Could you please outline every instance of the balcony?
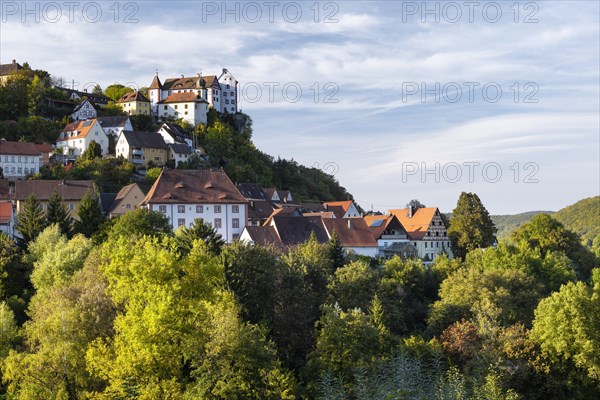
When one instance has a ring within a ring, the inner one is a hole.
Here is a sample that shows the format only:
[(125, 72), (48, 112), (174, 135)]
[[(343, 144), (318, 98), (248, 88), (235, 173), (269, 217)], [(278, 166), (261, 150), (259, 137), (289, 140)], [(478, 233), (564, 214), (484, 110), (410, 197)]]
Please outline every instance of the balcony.
[(133, 149), (132, 151), (132, 155), (137, 155), (142, 156), (144, 155), (144, 151), (141, 149)]

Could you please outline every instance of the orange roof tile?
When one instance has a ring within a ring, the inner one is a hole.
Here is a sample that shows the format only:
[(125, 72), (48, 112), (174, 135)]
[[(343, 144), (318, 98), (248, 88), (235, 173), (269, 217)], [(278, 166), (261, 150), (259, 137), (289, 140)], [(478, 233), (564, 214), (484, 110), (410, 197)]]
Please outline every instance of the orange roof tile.
[(63, 129), (62, 133), (63, 137), (67, 132), (76, 132), (76, 134), (69, 137), (60, 138), (56, 141), (65, 141), (75, 139), (80, 139), (85, 138), (97, 121), (95, 118), (86, 120), (70, 123)]
[(13, 207), (12, 202), (8, 201), (2, 201), (4, 202), (0, 202), (0, 224), (8, 224), (10, 221), (12, 215), (12, 211)]
[(411, 238), (412, 239), (420, 240), (424, 237), (438, 209), (435, 207), (430, 207), (426, 208), (419, 208), (414, 212), (412, 217), (408, 218), (408, 208), (389, 210), (389, 213), (395, 215), (404, 227)]
[(159, 104), (168, 103), (172, 103), (193, 102), (207, 102), (199, 96), (193, 92), (183, 92), (181, 93), (175, 93), (160, 101), (159, 100)]

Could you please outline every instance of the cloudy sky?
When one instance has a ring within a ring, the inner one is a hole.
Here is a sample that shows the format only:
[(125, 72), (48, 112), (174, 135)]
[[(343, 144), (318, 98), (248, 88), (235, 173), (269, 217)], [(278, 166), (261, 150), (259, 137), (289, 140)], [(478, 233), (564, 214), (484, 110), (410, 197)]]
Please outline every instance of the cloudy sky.
[(600, 194), (600, 84), (599, 1), (475, 2), (375, 2), (371, 1), (303, 2), (270, 1), (262, 2), (141, 1), (137, 2), (41, 2), (1, 1), (0, 62), (22, 61), (84, 87), (98, 83), (103, 87), (116, 82), (148, 87), (156, 69), (161, 78), (218, 73), (227, 67), (241, 83), (241, 109), (254, 119), (254, 144), (271, 155), (292, 158), (308, 166), (316, 166), (334, 174), (363, 208), (384, 210), (405, 205), (411, 198), (451, 212), (461, 191), (476, 192), (492, 214), (559, 209), (582, 198)]

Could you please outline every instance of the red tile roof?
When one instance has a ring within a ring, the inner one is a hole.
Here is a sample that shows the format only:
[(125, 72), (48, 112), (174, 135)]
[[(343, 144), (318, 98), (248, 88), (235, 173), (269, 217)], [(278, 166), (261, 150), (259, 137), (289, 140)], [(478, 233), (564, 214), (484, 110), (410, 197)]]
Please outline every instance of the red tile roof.
[(136, 102), (150, 102), (150, 100), (140, 92), (138, 91), (134, 91), (127, 93), (118, 100), (117, 101), (118, 103), (131, 102), (135, 101)]
[(15, 200), (24, 201), (31, 193), (40, 200), (47, 200), (53, 191), (56, 190), (63, 200), (81, 200), (86, 192), (90, 191), (94, 192), (94, 185), (93, 181), (83, 180), (68, 180), (64, 181), (60, 180), (25, 180), (25, 181), (15, 181)]
[(141, 204), (195, 204), (218, 203), (248, 203), (226, 174), (222, 171), (196, 170), (177, 170), (163, 169), (163, 170)]
[[(81, 139), (86, 137), (90, 131), (97, 121), (95, 118), (86, 120), (70, 123), (66, 125), (61, 134), (62, 138), (60, 138), (56, 141), (64, 141), (76, 139)], [(75, 135), (72, 135), (69, 137), (64, 136), (69, 132), (75, 132)]]
[(12, 216), (13, 208), (12, 202), (8, 201), (0, 201), (0, 224), (8, 224), (10, 221)]
[(170, 103), (196, 102), (202, 102), (206, 103), (206, 100), (202, 99), (200, 96), (193, 92), (184, 92), (182, 93), (175, 93), (162, 100), (158, 102), (159, 104)]
[(21, 142), (7, 141), (3, 139), (0, 142), (0, 154), (7, 155), (25, 155), (40, 156), (41, 152), (34, 143), (23, 143)]

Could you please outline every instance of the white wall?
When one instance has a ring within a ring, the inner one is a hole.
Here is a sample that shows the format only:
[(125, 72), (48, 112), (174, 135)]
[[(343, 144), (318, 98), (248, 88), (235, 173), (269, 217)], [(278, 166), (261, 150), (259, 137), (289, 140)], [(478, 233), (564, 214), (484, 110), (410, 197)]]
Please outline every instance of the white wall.
[[(152, 211), (164, 212), (175, 231), (179, 226), (179, 220), (182, 219), (187, 228), (193, 223), (195, 219), (200, 218), (214, 226), (214, 222), (215, 218), (221, 218), (221, 228), (216, 229), (217, 233), (221, 234), (223, 239), (230, 243), (234, 240), (234, 235), (240, 235), (244, 229), (247, 219), (247, 208), (246, 204), (241, 203), (239, 204), (151, 204), (149, 207)], [(221, 205), (221, 212), (216, 214), (215, 209), (217, 205)], [(238, 219), (238, 228), (233, 228), (233, 220)], [(202, 214), (197, 212), (196, 206), (203, 206)], [(234, 205), (238, 206), (238, 212), (234, 214), (233, 209)], [(184, 212), (179, 212), (179, 206), (184, 206)], [(161, 206), (165, 208), (161, 211)]]
[(0, 165), (6, 178), (23, 178), (28, 175), (38, 173), (41, 165), (41, 156), (36, 156), (12, 155), (0, 153)]

